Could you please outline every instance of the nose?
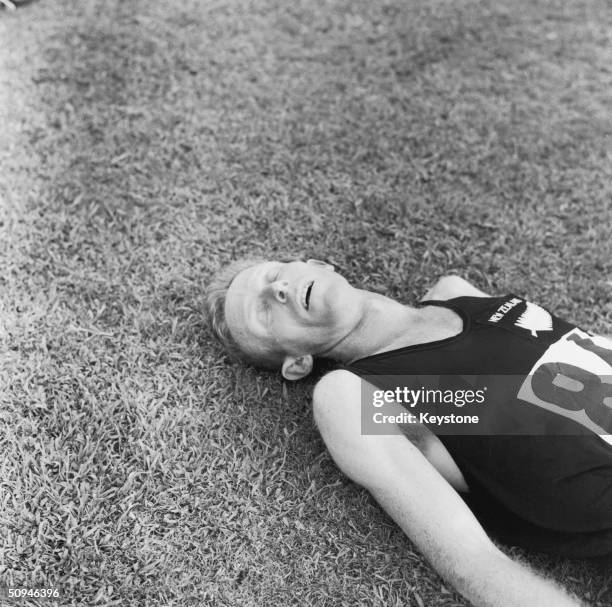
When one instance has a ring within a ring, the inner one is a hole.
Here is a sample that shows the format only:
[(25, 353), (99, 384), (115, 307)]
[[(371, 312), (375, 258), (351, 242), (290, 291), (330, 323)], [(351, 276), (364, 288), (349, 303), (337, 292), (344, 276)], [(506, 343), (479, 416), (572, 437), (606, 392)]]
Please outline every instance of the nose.
[(286, 303), (288, 298), (289, 287), (289, 283), (285, 280), (277, 280), (270, 285), (271, 290), (273, 295), (275, 299), (281, 303)]

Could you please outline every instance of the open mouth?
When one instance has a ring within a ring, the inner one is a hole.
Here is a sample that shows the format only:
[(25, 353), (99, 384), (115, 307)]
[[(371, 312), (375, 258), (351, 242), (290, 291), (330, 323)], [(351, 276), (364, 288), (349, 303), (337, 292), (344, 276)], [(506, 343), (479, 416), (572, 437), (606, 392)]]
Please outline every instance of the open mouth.
[(311, 281), (302, 291), (301, 303), (306, 310), (309, 310), (310, 298), (314, 281)]

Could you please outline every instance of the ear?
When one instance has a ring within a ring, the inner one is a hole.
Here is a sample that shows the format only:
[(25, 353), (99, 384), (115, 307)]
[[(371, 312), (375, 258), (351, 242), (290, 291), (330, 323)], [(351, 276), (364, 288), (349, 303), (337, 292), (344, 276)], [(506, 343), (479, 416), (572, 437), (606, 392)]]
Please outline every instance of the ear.
[(313, 365), (313, 357), (310, 355), (305, 355), (298, 357), (286, 356), (282, 366), (282, 374), (284, 378), (291, 381), (295, 381), (307, 376), (312, 371)]
[(335, 267), (332, 265), (320, 260), (314, 259), (309, 259), (305, 262), (308, 264), (320, 266), (325, 268), (331, 271), (335, 271)]

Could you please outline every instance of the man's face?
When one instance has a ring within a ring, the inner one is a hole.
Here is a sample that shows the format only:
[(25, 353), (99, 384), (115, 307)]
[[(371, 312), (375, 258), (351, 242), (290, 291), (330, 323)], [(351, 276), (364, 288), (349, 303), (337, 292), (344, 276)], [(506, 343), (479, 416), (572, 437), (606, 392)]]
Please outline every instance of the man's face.
[(301, 356), (307, 354), (315, 355), (329, 349), (347, 335), (358, 322), (360, 311), (356, 290), (327, 264), (313, 260), (306, 262), (264, 262), (242, 271), (233, 280), (228, 291), (225, 304), (225, 314), (232, 336), (243, 349), (254, 354), (275, 352), (282, 359), (284, 355)]

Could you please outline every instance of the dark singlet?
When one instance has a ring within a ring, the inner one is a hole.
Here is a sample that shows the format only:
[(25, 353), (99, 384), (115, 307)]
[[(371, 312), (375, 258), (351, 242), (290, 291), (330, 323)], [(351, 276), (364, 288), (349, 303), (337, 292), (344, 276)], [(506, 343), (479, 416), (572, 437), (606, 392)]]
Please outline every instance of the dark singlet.
[[(515, 375), (519, 380), (504, 382), (494, 400), (486, 403), (500, 419), (522, 420), (532, 427), (545, 429), (538, 435), (437, 435), (461, 470), (470, 492), (460, 494), (488, 532), (502, 541), (540, 551), (571, 557), (594, 557), (612, 554), (612, 341), (592, 335), (555, 316), (545, 309), (514, 295), (499, 297), (459, 297), (444, 301), (425, 301), (420, 304), (446, 307), (458, 312), (465, 326), (460, 334), (443, 340), (410, 346), (366, 357), (349, 364), (346, 368), (376, 384), (376, 376), (419, 374), (481, 376)], [(575, 386), (556, 382), (559, 374), (576, 382)], [(578, 395), (576, 385), (583, 387)]]

